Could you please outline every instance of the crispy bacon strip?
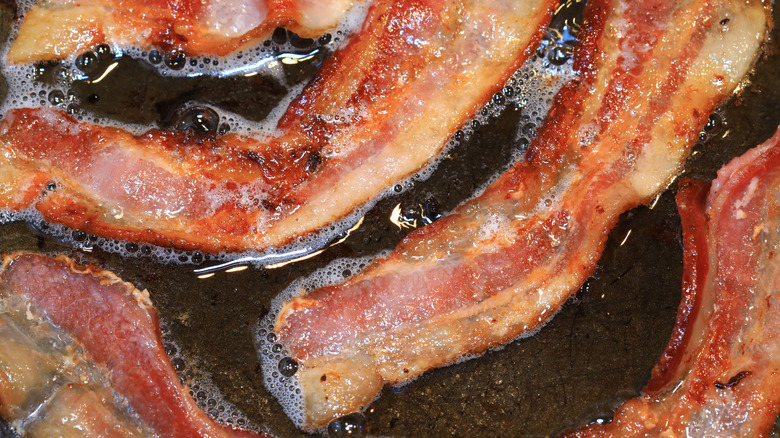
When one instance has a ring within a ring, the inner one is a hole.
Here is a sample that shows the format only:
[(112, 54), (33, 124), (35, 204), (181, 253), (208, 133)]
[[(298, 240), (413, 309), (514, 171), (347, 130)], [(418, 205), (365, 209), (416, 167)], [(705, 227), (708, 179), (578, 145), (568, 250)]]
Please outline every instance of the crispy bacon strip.
[[(95, 436), (130, 437), (153, 436), (176, 437), (257, 437), (257, 435), (219, 425), (199, 409), (179, 380), (163, 348), (157, 315), (146, 292), (139, 291), (113, 274), (90, 266), (82, 267), (63, 256), (52, 258), (37, 254), (22, 253), (5, 257), (0, 275), (0, 415), (12, 422), (27, 436)], [(128, 403), (130, 411), (113, 395), (112, 391)], [(64, 342), (60, 330), (76, 343)]]
[(279, 122), (280, 137), (266, 140), (229, 135), (213, 138), (190, 138), (187, 133), (154, 131), (136, 138), (123, 131), (79, 122), (54, 109), (10, 111), (0, 126), (0, 207), (18, 210), (34, 207), (48, 220), (99, 235), (122, 239), (213, 252), (268, 248), (312, 232), (340, 218), (377, 196), (381, 191), (421, 168), (429, 159), (439, 153), (452, 134), (492, 96), (531, 52), (547, 25), (554, 2), (550, 0), (499, 1), (413, 0), (396, 2), (379, 1), (371, 8), (366, 26), (345, 49), (335, 54)]
[(774, 137), (721, 169), (712, 187), (701, 181), (682, 181), (678, 198), (685, 245), (683, 295), (671, 341), (655, 368), (642, 396), (624, 403), (618, 410), (612, 422), (604, 425), (592, 425), (568, 435), (578, 437), (605, 436), (766, 436), (772, 428), (780, 409), (780, 269), (776, 256), (780, 248), (780, 129)]
[(552, 316), (593, 271), (608, 233), (623, 211), (648, 201), (666, 186), (681, 167), (709, 113), (732, 92), (750, 68), (767, 33), (768, 12), (760, 1), (690, 1), (600, 0), (587, 3), (584, 31), (575, 64), (581, 79), (562, 88), (545, 123), (523, 159), (475, 199), (458, 208), (453, 214), (409, 235), (391, 255), (368, 266), (362, 273), (339, 285), (318, 289), (283, 305), (274, 329), (289, 355), (298, 360), (307, 422), (313, 429), (368, 404), (385, 384), (402, 384), (431, 369), (508, 342), (539, 327)]
[(350, 0), (86, 0), (39, 0), (26, 13), (18, 33), (8, 53), (8, 62), (13, 63), (60, 60), (91, 50), (97, 45), (106, 43), (124, 48), (135, 47), (146, 49), (156, 48), (193, 55), (224, 55), (265, 38), (277, 27), (283, 26), (304, 37), (316, 37), (334, 29), (352, 4)]

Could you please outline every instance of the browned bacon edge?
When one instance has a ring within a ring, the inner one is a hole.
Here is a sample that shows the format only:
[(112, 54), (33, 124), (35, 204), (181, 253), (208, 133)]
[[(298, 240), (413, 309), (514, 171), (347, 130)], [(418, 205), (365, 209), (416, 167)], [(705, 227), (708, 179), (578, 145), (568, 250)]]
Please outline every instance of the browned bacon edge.
[[(113, 392), (125, 399), (147, 429), (156, 435), (168, 437), (258, 437), (258, 435), (217, 424), (199, 409), (179, 380), (163, 348), (158, 317), (147, 292), (138, 290), (112, 273), (90, 266), (81, 266), (64, 256), (54, 258), (32, 253), (17, 253), (4, 257), (0, 281), (0, 299), (20, 298), (37, 311), (41, 311), (49, 321), (73, 338), (85, 351), (88, 358), (107, 372)], [(14, 393), (47, 390), (40, 388), (24, 388), (24, 375), (10, 374), (10, 379), (0, 368), (0, 412), (12, 412), (20, 407), (12, 405)], [(77, 402), (87, 400), (86, 408), (65, 405), (66, 424), (70, 422), (100, 423), (100, 404), (92, 402), (90, 391), (83, 395), (76, 396)], [(73, 397), (72, 390), (79, 386), (65, 385), (56, 396)], [(116, 434), (120, 425), (107, 425), (107, 430), (113, 429)], [(39, 361), (42, 365), (47, 360), (44, 355)], [(81, 415), (87, 418), (69, 418)], [(47, 433), (59, 434), (56, 430)]]
[(670, 342), (655, 367), (641, 397), (624, 403), (617, 411), (612, 422), (604, 425), (592, 425), (567, 435), (580, 437), (595, 436), (768, 436), (780, 409), (780, 272), (776, 255), (780, 244), (780, 128), (775, 135), (762, 145), (735, 159), (721, 170), (711, 188), (703, 181), (681, 180), (677, 201), (681, 217), (685, 250), (682, 300)]
[(283, 304), (274, 327), (288, 354), (299, 362), (298, 376), (302, 389), (307, 427), (317, 428), (335, 417), (360, 409), (376, 396), (384, 384), (401, 384), (431, 369), (508, 342), (543, 325), (592, 273), (610, 230), (622, 212), (649, 201), (666, 187), (680, 169), (709, 113), (733, 92), (752, 65), (767, 33), (769, 10), (759, 1), (693, 1), (598, 0), (587, 3), (581, 43), (574, 64), (581, 77), (563, 88), (525, 158), (477, 197), (438, 222), (410, 234), (388, 257), (377, 261), (346, 282), (313, 291)]
[(678, 184), (677, 204), (681, 216), (684, 262), (681, 299), (674, 327), (668, 344), (652, 371), (652, 377), (643, 390), (648, 396), (655, 397), (670, 389), (670, 385), (680, 381), (686, 372), (686, 365), (694, 359), (688, 356), (697, 346), (691, 345), (698, 337), (693, 334), (695, 323), (699, 317), (702, 306), (701, 292), (709, 269), (709, 256), (706, 238), (707, 218), (705, 212), (705, 201), (711, 185), (705, 181), (685, 179)]
[(364, 29), (342, 50), (333, 55), (279, 122), (280, 136), (268, 140), (231, 135), (203, 138), (180, 132), (153, 131), (135, 138), (125, 131), (79, 122), (55, 109), (26, 109), (9, 111), (0, 127), (0, 207), (14, 210), (37, 209), (47, 220), (100, 236), (208, 252), (233, 252), (278, 247), (316, 231), (346, 215), (420, 168), (442, 150), (452, 134), (488, 100), (530, 55), (549, 22), (555, 0), (499, 0), (462, 2), (453, 0), (377, 1), (372, 5)]
[(277, 27), (283, 26), (304, 37), (317, 37), (335, 28), (352, 3), (348, 0), (319, 0), (315, 2), (291, 0), (211, 0), (207, 1), (195, 0), (174, 1), (166, 0), (50, 0), (36, 2), (25, 15), (18, 33), (8, 53), (7, 62), (14, 63), (60, 60), (86, 52), (101, 44), (109, 44), (123, 48), (138, 47), (145, 49), (158, 48), (166, 51), (194, 55), (226, 55), (236, 50), (266, 38)]

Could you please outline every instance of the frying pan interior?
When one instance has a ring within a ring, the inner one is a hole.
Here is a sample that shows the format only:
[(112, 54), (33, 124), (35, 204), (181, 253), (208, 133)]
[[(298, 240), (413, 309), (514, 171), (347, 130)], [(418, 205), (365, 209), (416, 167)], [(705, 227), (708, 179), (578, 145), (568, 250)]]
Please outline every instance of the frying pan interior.
[[(626, 212), (612, 232), (595, 274), (540, 333), (464, 363), (437, 370), (401, 388), (387, 388), (366, 413), (369, 433), (378, 435), (428, 437), (452, 436), (485, 437), (553, 434), (594, 421), (608, 421), (616, 404), (637, 395), (669, 338), (680, 297), (682, 262), (679, 219), (673, 199), (676, 188), (674, 183), (655, 203)], [(268, 311), (270, 301), (294, 279), (310, 274), (338, 258), (368, 256), (390, 249), (408, 232), (390, 221), (391, 213), (398, 204), (408, 218), (436, 218), (454, 208), (510, 162), (512, 154), (525, 145), (516, 140), (518, 130), (534, 120), (520, 108), (511, 105), (451, 151), (429, 179), (416, 182), (412, 188), (385, 198), (366, 214), (362, 226), (315, 258), (274, 268), (252, 266), (237, 272), (218, 271), (210, 278), (200, 278), (194, 270), (214, 263), (207, 258), (199, 264), (162, 264), (149, 256), (125, 257), (94, 247), (76, 248), (71, 241), (53, 236), (44, 224), (15, 222), (0, 225), (0, 252), (26, 250), (66, 254), (81, 262), (97, 265), (149, 290), (165, 324), (166, 345), (182, 378), (206, 412), (257, 426), (284, 437), (306, 436), (296, 430), (264, 388), (253, 337), (258, 322)], [(250, 120), (261, 120), (287, 91), (276, 79), (261, 75), (226, 79), (165, 77), (147, 61), (122, 58), (119, 66), (99, 84), (74, 83), (71, 88), (78, 100), (78, 110), (127, 122), (165, 126), (183, 103), (196, 102), (234, 112)], [(687, 165), (683, 176), (712, 179), (720, 166), (769, 137), (780, 123), (780, 44), (774, 34), (743, 92), (715, 113)], [(301, 53), (318, 49), (318, 55), (285, 71), (289, 85), (309, 80), (332, 46), (315, 41), (295, 41)], [(50, 80), (58, 65), (42, 65), (41, 81)], [(0, 13), (6, 32), (12, 15), (6, 6)], [(276, 39), (292, 38), (283, 32), (277, 32)], [(0, 437), (11, 433), (0, 424)]]

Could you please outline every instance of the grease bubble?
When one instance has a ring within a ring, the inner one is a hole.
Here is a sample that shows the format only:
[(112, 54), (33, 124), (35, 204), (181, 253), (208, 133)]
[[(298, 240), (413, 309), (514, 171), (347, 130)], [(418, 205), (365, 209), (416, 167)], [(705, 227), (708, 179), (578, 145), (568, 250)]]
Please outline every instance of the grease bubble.
[(360, 413), (352, 413), (334, 420), (328, 425), (327, 431), (329, 437), (363, 437), (366, 433), (366, 420), (364, 415)]
[(279, 372), (283, 375), (287, 377), (291, 377), (297, 372), (298, 368), (298, 363), (294, 359), (289, 357), (285, 357), (278, 363)]

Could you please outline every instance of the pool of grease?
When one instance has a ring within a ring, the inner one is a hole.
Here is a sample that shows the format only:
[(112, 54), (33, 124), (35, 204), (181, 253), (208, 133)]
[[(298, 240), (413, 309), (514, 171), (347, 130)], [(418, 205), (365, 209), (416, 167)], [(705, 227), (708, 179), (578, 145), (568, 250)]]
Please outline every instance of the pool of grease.
[[(544, 436), (596, 421), (608, 420), (615, 405), (638, 394), (668, 340), (679, 302), (682, 261), (679, 218), (674, 203), (674, 183), (651, 207), (640, 207), (624, 214), (611, 234), (594, 276), (538, 334), (476, 359), (435, 371), (400, 389), (386, 389), (365, 414), (370, 435), (429, 437), (454, 436), (471, 437)], [(339, 244), (330, 247), (315, 258), (269, 269), (251, 266), (233, 272), (219, 271), (207, 278), (199, 278), (193, 265), (160, 264), (147, 257), (125, 257), (96, 248), (90, 251), (78, 250), (46, 235), (24, 222), (0, 226), (0, 252), (27, 250), (66, 254), (83, 263), (90, 263), (112, 271), (142, 289), (146, 287), (166, 324), (177, 355), (194, 359), (198, 367), (179, 367), (183, 378), (193, 386), (201, 375), (207, 375), (228, 402), (245, 414), (249, 421), (283, 437), (306, 436), (294, 428), (275, 400), (266, 393), (254, 344), (254, 330), (274, 297), (292, 281), (342, 257), (366, 256), (392, 248), (410, 229), (401, 229), (389, 219), (397, 204), (410, 216), (430, 217), (451, 210), (505, 165), (515, 148), (516, 129), (523, 124), (522, 112), (511, 108), (476, 130), (470, 140), (452, 150), (429, 179), (415, 183), (413, 189), (385, 198), (366, 214), (362, 225)], [(164, 78), (143, 63), (124, 61), (114, 77), (104, 80), (100, 88), (74, 86), (84, 109), (135, 123), (161, 123), (173, 105), (188, 100), (207, 101), (251, 119), (261, 119), (285, 91), (266, 78), (198, 79)], [(773, 37), (743, 93), (723, 106), (688, 162), (683, 176), (712, 179), (720, 166), (768, 138), (780, 123), (780, 42)], [(301, 66), (289, 72), (301, 81), (312, 74), (319, 58)], [(0, 424), (0, 436), (9, 433)], [(780, 21), (777, 10), (773, 21)]]

